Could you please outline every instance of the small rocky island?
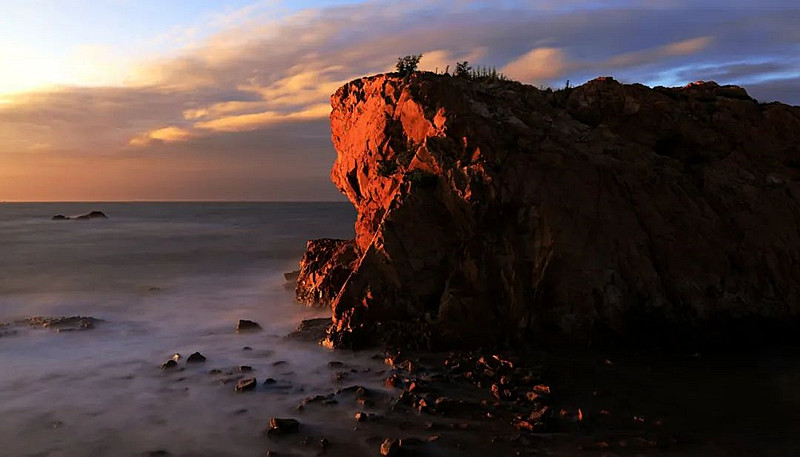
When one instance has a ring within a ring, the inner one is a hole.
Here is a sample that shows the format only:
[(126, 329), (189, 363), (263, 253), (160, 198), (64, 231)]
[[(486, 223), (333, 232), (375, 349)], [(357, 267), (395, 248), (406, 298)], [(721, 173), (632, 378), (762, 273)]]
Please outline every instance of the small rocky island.
[(310, 240), (297, 283), (298, 300), (331, 307), (333, 320), (324, 343), (333, 347), (357, 347), (394, 337), (432, 347), (473, 346), (516, 341), (582, 345), (612, 342), (676, 345), (734, 341), (740, 336), (785, 334), (800, 312), (800, 107), (758, 102), (740, 87), (701, 82), (678, 88), (626, 85), (604, 76), (574, 88), (552, 91), (507, 81), (485, 81), (416, 72), (409, 77), (387, 74), (351, 81), (332, 95), (331, 135), (338, 154), (330, 176), (358, 210), (355, 240)]
[(101, 211), (92, 211), (83, 215), (73, 216), (66, 216), (61, 214), (55, 215), (50, 219), (54, 220), (80, 220), (103, 219), (108, 219), (108, 216)]

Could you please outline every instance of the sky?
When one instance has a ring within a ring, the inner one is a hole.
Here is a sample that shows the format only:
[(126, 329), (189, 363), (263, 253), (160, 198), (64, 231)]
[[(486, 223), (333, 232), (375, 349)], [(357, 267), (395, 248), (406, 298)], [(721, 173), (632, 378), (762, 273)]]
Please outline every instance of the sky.
[(574, 85), (608, 74), (623, 82), (677, 87), (699, 79), (742, 85), (759, 101), (780, 101), (800, 106), (800, 2), (793, 0), (490, 0), (261, 0), (0, 0), (0, 201), (122, 201), (143, 200), (326, 201), (343, 199), (330, 181), (329, 170), (335, 158), (328, 122), (330, 95), (343, 83), (358, 77), (391, 70), (398, 56), (423, 52), (422, 69), (434, 70), (465, 59), (476, 65), (494, 66), (514, 79), (538, 86), (562, 87), (568, 79)]

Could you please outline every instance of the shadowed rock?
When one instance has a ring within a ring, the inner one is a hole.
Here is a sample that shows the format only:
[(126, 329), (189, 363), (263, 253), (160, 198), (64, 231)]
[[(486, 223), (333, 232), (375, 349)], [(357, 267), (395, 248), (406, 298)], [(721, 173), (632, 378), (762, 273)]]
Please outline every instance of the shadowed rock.
[(201, 363), (206, 361), (206, 357), (199, 353), (200, 352), (196, 352), (190, 355), (189, 355), (186, 362), (189, 363)]
[(299, 423), (296, 419), (288, 418), (280, 418), (274, 417), (269, 420), (269, 426), (266, 432), (271, 435), (280, 435), (296, 433), (299, 431)]
[(50, 329), (60, 332), (81, 331), (93, 329), (99, 323), (103, 321), (92, 317), (85, 316), (51, 317), (33, 316), (20, 322), (31, 327)]
[(248, 332), (259, 331), (263, 328), (257, 323), (253, 321), (249, 320), (239, 320), (236, 327), (236, 332)]

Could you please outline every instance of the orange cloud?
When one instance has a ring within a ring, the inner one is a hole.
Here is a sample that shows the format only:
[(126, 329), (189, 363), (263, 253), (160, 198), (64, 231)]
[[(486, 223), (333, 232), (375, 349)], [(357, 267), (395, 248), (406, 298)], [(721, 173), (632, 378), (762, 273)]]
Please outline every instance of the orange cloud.
[(194, 123), (194, 127), (198, 129), (220, 132), (242, 132), (256, 130), (260, 128), (280, 122), (290, 121), (320, 119), (330, 116), (331, 107), (327, 104), (318, 104), (298, 112), (282, 113), (274, 111), (267, 111), (259, 113), (229, 116), (207, 121)]
[(140, 147), (149, 145), (155, 142), (159, 142), (168, 143), (185, 141), (191, 137), (191, 133), (183, 128), (172, 126), (162, 128), (143, 133), (131, 139), (128, 144), (131, 146)]
[(538, 83), (558, 77), (564, 74), (568, 65), (566, 57), (563, 51), (559, 48), (547, 47), (540, 47), (532, 50), (503, 67), (500, 71), (513, 79), (529, 83)]
[(712, 37), (705, 36), (680, 41), (640, 51), (625, 53), (617, 55), (608, 60), (605, 64), (612, 67), (627, 67), (656, 62), (666, 57), (681, 56), (689, 55), (697, 53), (709, 47), (713, 41)]
[(713, 37), (706, 36), (704, 37), (699, 37), (678, 42), (667, 45), (663, 47), (664, 54), (672, 56), (685, 55), (694, 54), (708, 48), (713, 41)]

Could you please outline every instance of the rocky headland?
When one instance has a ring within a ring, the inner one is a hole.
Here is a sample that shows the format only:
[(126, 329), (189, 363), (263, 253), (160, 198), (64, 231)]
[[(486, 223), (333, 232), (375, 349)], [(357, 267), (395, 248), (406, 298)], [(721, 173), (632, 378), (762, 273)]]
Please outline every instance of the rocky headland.
[(800, 108), (777, 103), (759, 103), (739, 87), (700, 82), (677, 88), (622, 84), (611, 78), (599, 78), (577, 87), (552, 91), (512, 82), (416, 73), (406, 78), (391, 74), (362, 78), (344, 85), (332, 96), (331, 133), (337, 156), (330, 177), (358, 210), (355, 240), (312, 240), (301, 264), (296, 296), (304, 303), (331, 306), (333, 319), (325, 343), (334, 347), (354, 347), (393, 338), (429, 347), (472, 346), (516, 341), (584, 344), (617, 341), (656, 345), (735, 340), (739, 328), (745, 334), (794, 322), (800, 311)]

